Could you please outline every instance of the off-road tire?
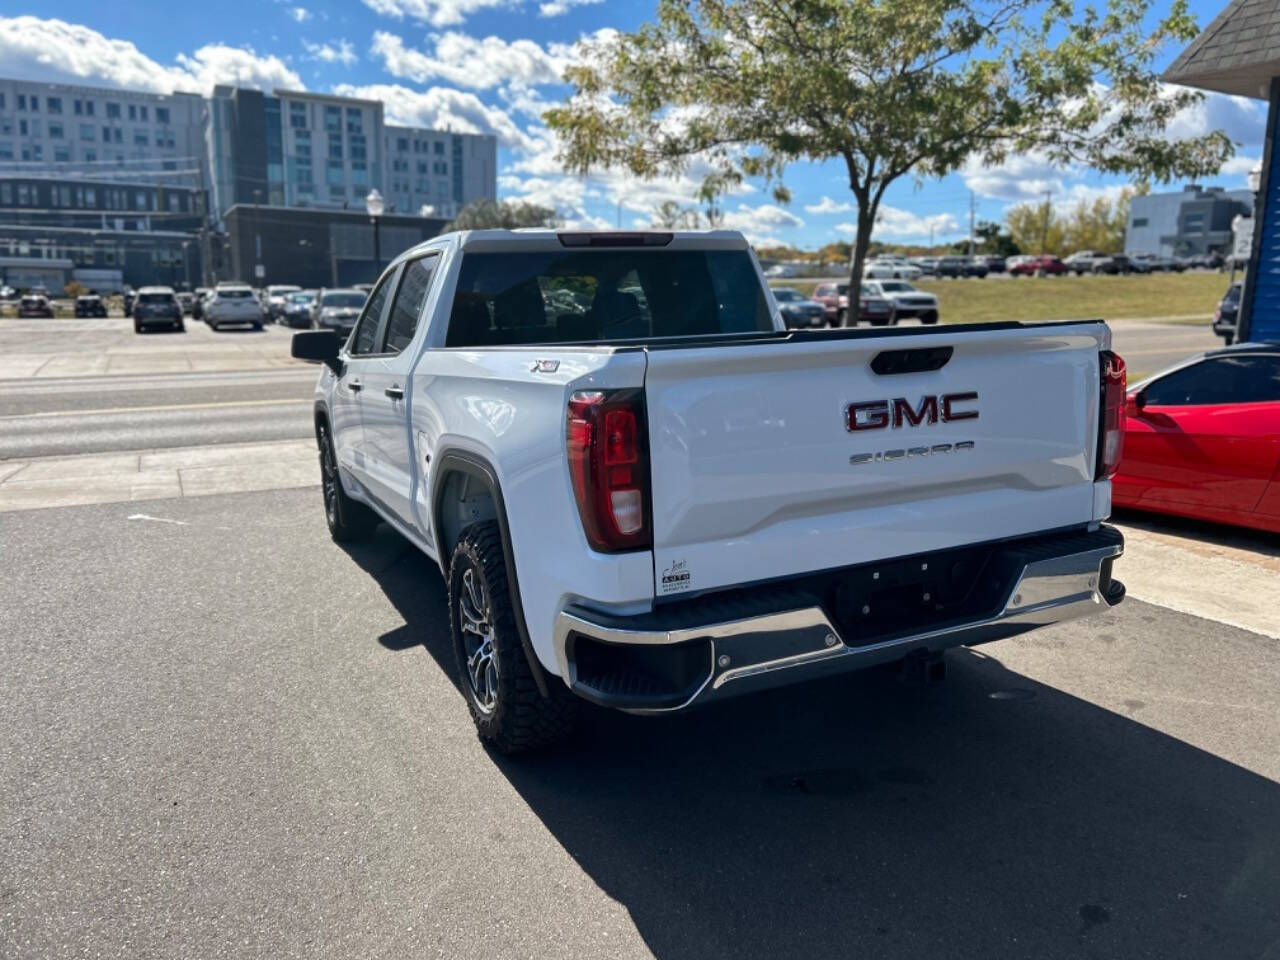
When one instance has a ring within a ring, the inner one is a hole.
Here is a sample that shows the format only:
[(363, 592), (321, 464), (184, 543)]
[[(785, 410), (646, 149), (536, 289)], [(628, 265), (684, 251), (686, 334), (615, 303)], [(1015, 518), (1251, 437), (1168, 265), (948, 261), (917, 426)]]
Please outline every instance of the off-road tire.
[[(500, 531), (496, 522), (490, 521), (471, 525), (462, 534), (452, 554), (448, 575), (450, 624), (460, 687), (481, 741), (501, 753), (513, 754), (547, 747), (565, 741), (574, 730), (581, 705), (558, 677), (547, 677), (547, 696), (541, 695), (520, 638), (510, 592)], [(469, 668), (463, 620), (464, 580), (470, 572), (472, 587), (478, 587), (486, 603), (492, 662), (496, 675), (496, 694), (489, 706), (480, 701)]]
[(336, 452), (327, 422), (317, 425), (317, 439), (322, 482), (321, 488), (325, 507), (326, 522), (332, 539), (339, 543), (361, 540), (372, 534), (379, 521), (378, 516), (367, 506), (349, 497), (343, 489), (341, 479), (338, 474)]

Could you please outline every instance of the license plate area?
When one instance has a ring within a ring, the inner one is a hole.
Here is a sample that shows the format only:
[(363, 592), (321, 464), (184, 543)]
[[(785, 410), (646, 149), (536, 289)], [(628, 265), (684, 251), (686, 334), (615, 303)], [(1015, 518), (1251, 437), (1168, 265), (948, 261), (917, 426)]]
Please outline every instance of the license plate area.
[(847, 645), (858, 646), (878, 642), (900, 634), (915, 634), (954, 623), (977, 620), (998, 613), (1008, 587), (1012, 564), (1003, 561), (997, 547), (972, 547), (860, 566), (839, 575), (831, 596), (832, 609)]

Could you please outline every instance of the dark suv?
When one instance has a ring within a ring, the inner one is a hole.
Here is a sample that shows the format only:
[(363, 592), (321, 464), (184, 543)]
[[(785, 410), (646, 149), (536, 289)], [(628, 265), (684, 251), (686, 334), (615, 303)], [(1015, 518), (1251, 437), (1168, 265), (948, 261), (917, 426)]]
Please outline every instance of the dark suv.
[(143, 287), (137, 293), (133, 302), (132, 316), (134, 324), (135, 333), (142, 333), (148, 326), (162, 325), (179, 332), (185, 330), (182, 309), (171, 287)]
[(1218, 305), (1213, 318), (1212, 327), (1215, 334), (1223, 338), (1227, 347), (1233, 344), (1237, 331), (1238, 314), (1242, 293), (1242, 282), (1231, 283)]

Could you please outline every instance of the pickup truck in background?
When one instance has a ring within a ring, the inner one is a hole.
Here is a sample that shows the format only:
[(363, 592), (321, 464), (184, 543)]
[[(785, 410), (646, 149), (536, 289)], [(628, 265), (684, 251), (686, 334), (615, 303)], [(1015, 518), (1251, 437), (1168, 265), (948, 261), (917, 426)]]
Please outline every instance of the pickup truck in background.
[(447, 583), (450, 626), (460, 685), (482, 740), (506, 752), (557, 742), (571, 730), (582, 701), (639, 713), (674, 711), (774, 685), (901, 660), (935, 671), (946, 648), (983, 643), (1107, 609), (1124, 595), (1111, 569), (1124, 541), (1106, 521), (1124, 427), (1124, 368), (1103, 322), (787, 331), (747, 242), (738, 232), (604, 233), (484, 230), (442, 235), (404, 253), (381, 275), (347, 341), (328, 330), (294, 334), (293, 355), (323, 363), (313, 407), (327, 522), (335, 541), (365, 536), (382, 519), (438, 563)]

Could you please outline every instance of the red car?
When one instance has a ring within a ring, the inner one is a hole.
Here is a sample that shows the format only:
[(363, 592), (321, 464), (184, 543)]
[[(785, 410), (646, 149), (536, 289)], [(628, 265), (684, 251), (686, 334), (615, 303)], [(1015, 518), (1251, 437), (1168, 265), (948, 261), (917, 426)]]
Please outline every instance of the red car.
[(1040, 255), (1021, 260), (1008, 268), (1008, 273), (1012, 276), (1060, 275), (1066, 273), (1068, 268), (1057, 256)]
[(1280, 344), (1247, 343), (1201, 355), (1144, 382), (1128, 394), (1123, 457), (1113, 482), (1113, 505), (1203, 519), (1280, 533)]
[[(848, 307), (849, 283), (821, 283), (815, 289), (810, 298), (823, 306), (826, 322), (832, 326), (843, 326)], [(893, 302), (879, 295), (864, 284), (859, 302), (858, 322), (866, 321), (873, 325), (891, 325), (896, 323), (895, 308)]]

